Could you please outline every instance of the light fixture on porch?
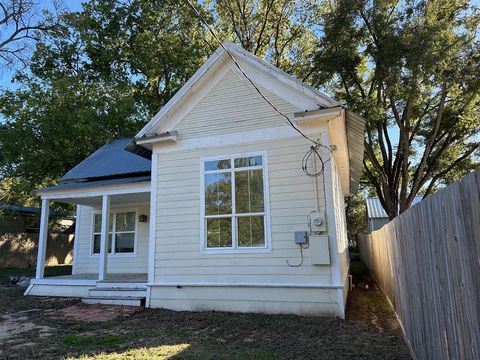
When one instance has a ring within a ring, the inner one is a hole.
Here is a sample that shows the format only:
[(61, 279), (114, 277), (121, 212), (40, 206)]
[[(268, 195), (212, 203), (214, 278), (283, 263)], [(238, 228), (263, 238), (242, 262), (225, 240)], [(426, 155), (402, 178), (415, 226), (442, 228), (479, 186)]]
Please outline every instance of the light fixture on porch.
[(148, 218), (147, 215), (139, 215), (139, 222), (145, 223), (145, 221), (146, 223)]

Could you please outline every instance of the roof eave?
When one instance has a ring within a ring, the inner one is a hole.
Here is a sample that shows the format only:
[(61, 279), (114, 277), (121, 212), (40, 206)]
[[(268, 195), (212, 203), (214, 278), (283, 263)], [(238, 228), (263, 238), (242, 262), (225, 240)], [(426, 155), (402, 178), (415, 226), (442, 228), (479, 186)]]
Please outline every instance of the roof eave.
[(214, 53), (195, 73), (186, 83), (135, 136), (136, 139), (140, 139), (147, 135), (155, 135), (154, 130), (163, 118), (168, 118), (168, 115), (181, 103), (183, 98), (210, 69), (225, 56), (224, 62), (229, 60), (226, 56), (226, 51), (246, 63), (250, 66), (257, 67), (261, 66), (266, 73), (282, 82), (287, 86), (301, 94), (311, 102), (322, 108), (340, 106), (341, 104), (315, 89), (279, 69), (274, 66), (250, 53), (231, 42), (227, 41), (220, 46)]

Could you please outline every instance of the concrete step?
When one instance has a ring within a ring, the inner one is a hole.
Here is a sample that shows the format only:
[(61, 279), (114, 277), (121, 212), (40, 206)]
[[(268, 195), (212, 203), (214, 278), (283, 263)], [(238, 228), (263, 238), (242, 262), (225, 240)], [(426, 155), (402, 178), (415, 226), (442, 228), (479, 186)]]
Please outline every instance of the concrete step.
[(106, 288), (100, 287), (102, 288), (94, 288), (89, 290), (89, 297), (112, 297), (110, 296), (117, 297), (137, 297), (146, 298), (146, 288), (131, 288), (127, 287), (117, 288)]
[(96, 304), (115, 305), (136, 306), (140, 306), (144, 305), (145, 298), (143, 297), (116, 296), (110, 296), (108, 297), (90, 297), (81, 299), (82, 303), (89, 304)]
[(146, 289), (146, 283), (144, 282), (123, 282), (103, 281), (97, 281), (96, 286), (98, 288), (106, 288), (110, 289), (117, 288), (131, 288), (142, 289)]

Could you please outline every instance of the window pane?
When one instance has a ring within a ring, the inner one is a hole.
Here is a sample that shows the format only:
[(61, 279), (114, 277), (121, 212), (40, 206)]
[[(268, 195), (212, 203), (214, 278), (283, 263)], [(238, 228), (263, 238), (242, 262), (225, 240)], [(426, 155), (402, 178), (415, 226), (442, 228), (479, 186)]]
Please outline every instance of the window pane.
[(231, 214), (231, 173), (218, 173), (216, 174), (211, 174), (205, 175), (205, 215)]
[(262, 156), (255, 156), (253, 157), (238, 158), (234, 160), (234, 162), (235, 168), (244, 167), (254, 166), (258, 166), (262, 165)]
[(264, 231), (264, 216), (246, 216), (244, 217), (238, 217), (238, 247), (258, 247), (265, 246)]
[(135, 229), (135, 212), (127, 212), (125, 213), (117, 213), (116, 216), (116, 231), (134, 231)]
[[(102, 215), (100, 214), (95, 214), (94, 217), (94, 232), (96, 233), (100, 233), (101, 231), (101, 223)], [(113, 214), (110, 214), (109, 225), (109, 232), (111, 232), (113, 227)]]
[(95, 214), (94, 217), (94, 232), (101, 232), (101, 214)]
[(93, 250), (94, 253), (100, 253), (100, 249), (101, 235), (97, 234), (99, 235), (94, 235), (94, 239)]
[(263, 176), (263, 171), (259, 169), (255, 170), (239, 171), (235, 172), (235, 188), (236, 213), (245, 213), (264, 212)]
[[(93, 253), (100, 253), (101, 234), (95, 234), (94, 236)], [(111, 253), (112, 251), (112, 234), (109, 234), (108, 247), (108, 252)]]
[(231, 218), (207, 218), (206, 221), (207, 231), (206, 229), (207, 237), (207, 248), (224, 247), (232, 247), (231, 226)]
[(227, 169), (231, 168), (231, 161), (230, 159), (226, 159), (224, 160), (219, 160), (209, 161), (205, 162), (205, 171)]
[(120, 234), (116, 234), (115, 251), (117, 253), (129, 253), (134, 252), (134, 233), (122, 233)]

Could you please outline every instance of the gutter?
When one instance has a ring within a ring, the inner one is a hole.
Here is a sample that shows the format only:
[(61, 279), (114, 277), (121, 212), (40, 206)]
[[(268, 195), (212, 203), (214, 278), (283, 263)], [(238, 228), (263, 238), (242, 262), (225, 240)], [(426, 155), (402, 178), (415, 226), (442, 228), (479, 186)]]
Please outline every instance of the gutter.
[(142, 145), (142, 146), (151, 144), (156, 143), (172, 142), (176, 142), (177, 138), (177, 131), (172, 131), (168, 132), (169, 131), (166, 132), (152, 135), (148, 136), (144, 136), (137, 138), (135, 138), (135, 143), (138, 145)]

